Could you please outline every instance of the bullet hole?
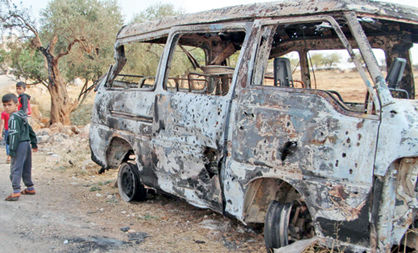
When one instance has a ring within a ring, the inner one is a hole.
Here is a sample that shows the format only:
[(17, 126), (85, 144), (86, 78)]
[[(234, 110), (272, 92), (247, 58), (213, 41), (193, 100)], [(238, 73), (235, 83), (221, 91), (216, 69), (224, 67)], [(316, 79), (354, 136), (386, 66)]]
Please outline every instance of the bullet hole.
[(353, 193), (354, 195), (358, 195), (358, 191), (354, 191)]
[(351, 169), (349, 169), (349, 174), (353, 174), (353, 170)]
[(287, 127), (291, 126), (290, 125), (290, 122), (287, 122)]
[(346, 131), (345, 134), (348, 135), (349, 133), (350, 132)]
[(340, 161), (336, 160), (335, 167), (338, 167), (339, 162)]
[(242, 130), (244, 129), (243, 126), (240, 126), (239, 129)]
[(281, 150), (280, 149), (281, 153), (281, 160), (283, 161), (285, 160), (287, 156), (294, 154), (297, 148), (297, 142), (293, 141), (288, 141), (288, 143), (287, 141)]
[(265, 145), (267, 142), (266, 138), (264, 141)]
[(251, 115), (254, 119), (255, 115), (252, 113), (251, 114)]
[(346, 153), (342, 153), (342, 157), (345, 158), (346, 157)]
[(256, 155), (256, 150), (255, 151), (254, 149), (253, 154)]
[(324, 136), (324, 133), (322, 132), (320, 132), (320, 136)]
[(349, 138), (347, 138), (346, 142), (349, 144), (351, 141), (351, 139)]
[(218, 111), (218, 115), (220, 115), (220, 113), (222, 112)]
[(206, 118), (205, 121), (208, 122), (208, 118)]

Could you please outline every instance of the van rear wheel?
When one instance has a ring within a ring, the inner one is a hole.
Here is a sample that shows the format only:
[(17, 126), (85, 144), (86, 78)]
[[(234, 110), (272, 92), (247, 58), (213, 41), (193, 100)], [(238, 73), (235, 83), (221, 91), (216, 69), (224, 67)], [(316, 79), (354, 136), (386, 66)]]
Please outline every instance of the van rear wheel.
[(137, 166), (133, 164), (127, 163), (122, 163), (119, 168), (118, 177), (118, 187), (119, 193), (122, 199), (127, 202), (135, 201), (144, 201), (146, 198), (146, 190), (140, 180), (139, 172)]
[(264, 234), (265, 244), (268, 252), (272, 252), (272, 249), (281, 247), (285, 246), (289, 244), (288, 239), (288, 235), (289, 221), (291, 212), (293, 205), (292, 203), (281, 203), (277, 201), (270, 202), (266, 215), (264, 226)]

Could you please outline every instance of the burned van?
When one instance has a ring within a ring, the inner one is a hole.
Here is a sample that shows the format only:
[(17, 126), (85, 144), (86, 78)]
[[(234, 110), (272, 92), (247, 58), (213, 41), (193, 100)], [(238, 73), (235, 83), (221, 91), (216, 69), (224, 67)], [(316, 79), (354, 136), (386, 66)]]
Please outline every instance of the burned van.
[(121, 198), (127, 201), (145, 199), (148, 188), (174, 195), (197, 207), (208, 208), (248, 224), (263, 224), (266, 247), (270, 249), (284, 246), (293, 241), (317, 236), (324, 245), (336, 245), (358, 251), (388, 252), (393, 246), (403, 244), (412, 249), (416, 242), (416, 231), (418, 155), (418, 106), (410, 50), (418, 40), (418, 10), (400, 5), (367, 1), (319, 0), (302, 0), (237, 6), (124, 26), (117, 35), (115, 47), (115, 62), (98, 85), (90, 132), (90, 144), (93, 160), (105, 169), (119, 169), (118, 185)]

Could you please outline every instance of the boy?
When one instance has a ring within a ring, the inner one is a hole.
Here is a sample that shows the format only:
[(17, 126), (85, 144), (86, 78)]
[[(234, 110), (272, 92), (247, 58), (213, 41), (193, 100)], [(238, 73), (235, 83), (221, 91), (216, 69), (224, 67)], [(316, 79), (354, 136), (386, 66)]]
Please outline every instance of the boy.
[(28, 115), (32, 114), (31, 113), (30, 99), (31, 97), (27, 94), (25, 93), (26, 89), (26, 83), (20, 81), (16, 83), (16, 91), (18, 95), (18, 102), (19, 102), (18, 106), (18, 110), (22, 110), (24, 112)]
[[(9, 145), (7, 144), (8, 132), (8, 123), (9, 117), (10, 115), (5, 111), (4, 110), (1, 114), (1, 120), (0, 129), (0, 133), (3, 133), (3, 127), (4, 129), (4, 138), (5, 142), (7, 159), (6, 162), (9, 163), (11, 158), (9, 154)], [(0, 136), (0, 141), (2, 138), (2, 136)]]
[[(10, 179), (12, 183), (13, 191), (5, 200), (8, 201), (17, 201), (21, 194), (34, 195), (35, 191), (31, 177), (31, 164), (32, 166), (30, 143), (34, 152), (37, 152), (37, 143), (36, 136), (32, 128), (27, 121), (27, 115), (22, 110), (18, 111), (18, 100), (15, 94), (7, 94), (2, 97), (3, 106), (6, 112), (10, 114), (8, 126), (9, 130), (9, 136), (8, 141), (11, 159), (11, 168)], [(20, 192), (20, 182), (22, 178), (27, 188)]]

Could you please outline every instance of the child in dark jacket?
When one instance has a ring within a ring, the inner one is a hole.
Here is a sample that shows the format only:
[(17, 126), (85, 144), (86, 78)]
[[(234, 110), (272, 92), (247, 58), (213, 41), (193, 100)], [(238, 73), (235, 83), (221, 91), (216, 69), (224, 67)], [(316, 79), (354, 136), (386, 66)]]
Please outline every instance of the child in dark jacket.
[(16, 83), (16, 91), (18, 94), (18, 108), (19, 112), (21, 110), (27, 114), (27, 115), (31, 115), (30, 97), (29, 95), (25, 93), (26, 89), (26, 83), (20, 81)]
[[(13, 191), (5, 200), (8, 201), (14, 201), (18, 200), (21, 194), (34, 195), (35, 191), (32, 180), (31, 173), (32, 172), (31, 145), (34, 152), (37, 152), (37, 143), (36, 136), (32, 128), (27, 121), (27, 114), (23, 111), (18, 111), (18, 100), (15, 94), (7, 94), (2, 97), (3, 108), (6, 112), (10, 114), (9, 123), (8, 122), (9, 134), (8, 141), (11, 160), (11, 168), (10, 179), (12, 183)], [(22, 179), (27, 188), (22, 191), (20, 184)]]

